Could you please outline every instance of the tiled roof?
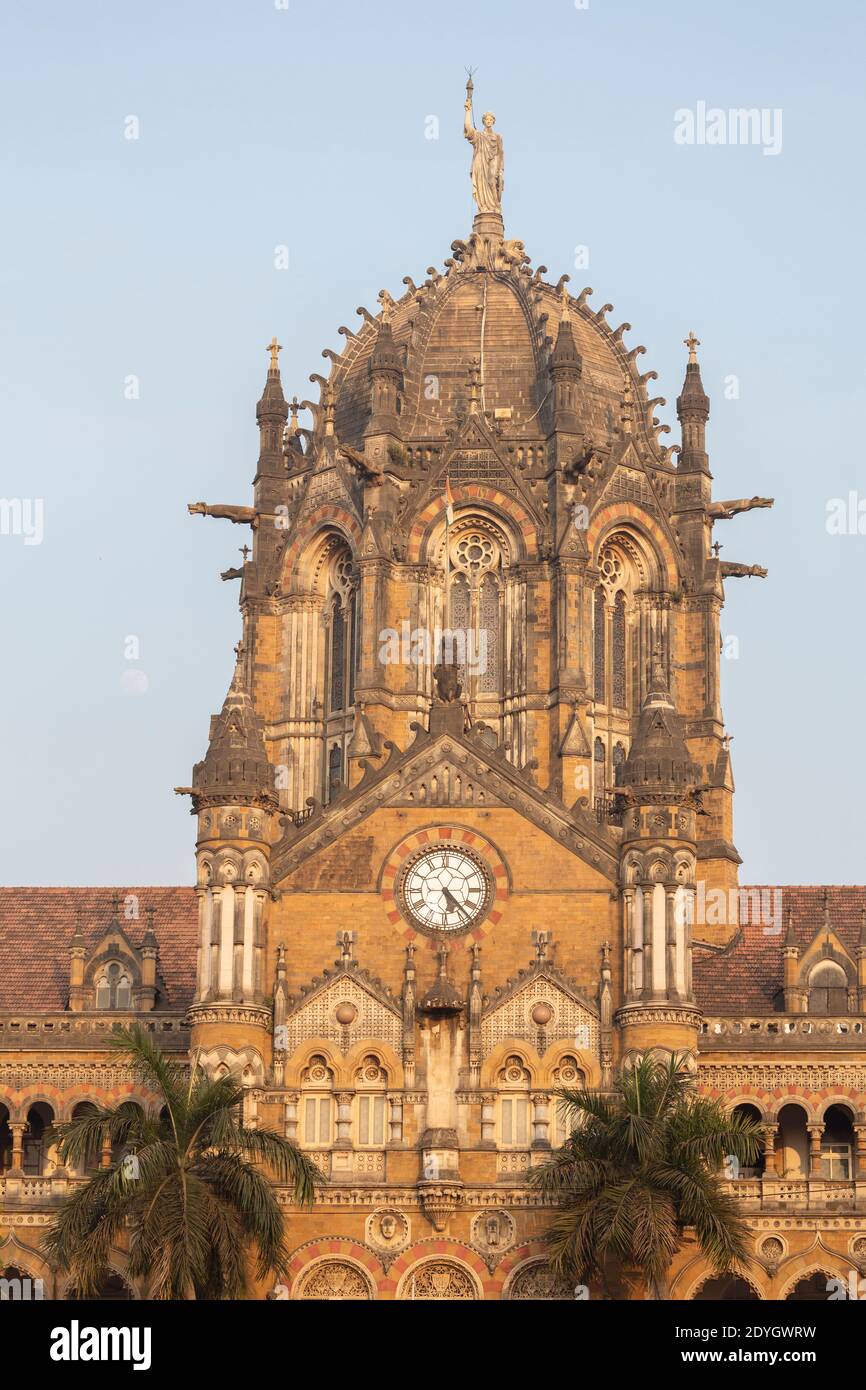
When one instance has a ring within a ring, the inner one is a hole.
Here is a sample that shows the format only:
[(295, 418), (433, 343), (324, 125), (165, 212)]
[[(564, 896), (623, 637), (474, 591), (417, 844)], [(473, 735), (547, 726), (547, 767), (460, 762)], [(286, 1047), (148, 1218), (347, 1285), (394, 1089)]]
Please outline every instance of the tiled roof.
[[(790, 915), (796, 943), (803, 949), (809, 946), (824, 924), (824, 904), (826, 891), (829, 925), (854, 959), (860, 935), (862, 909), (866, 903), (866, 886), (823, 886), (753, 885), (741, 891), (771, 895), (761, 898), (765, 910), (758, 913), (760, 920), (752, 920), (754, 913), (737, 930), (733, 942), (721, 953), (696, 947), (693, 956), (694, 989), (698, 1005), (709, 1015), (743, 1012), (766, 1013), (781, 1010), (779, 995), (783, 985), (783, 950)], [(693, 936), (700, 941), (702, 932), (699, 919), (693, 929)], [(778, 921), (782, 931), (772, 931)]]
[[(68, 1001), (71, 939), (79, 921), (88, 952), (99, 942), (112, 920), (112, 903), (115, 893), (120, 899), (120, 924), (133, 946), (139, 947), (147, 925), (146, 908), (154, 908), (154, 932), (158, 941), (157, 980), (159, 991), (156, 1002), (157, 1009), (184, 1010), (192, 1000), (195, 983), (197, 940), (197, 903), (193, 887), (100, 887), (0, 888), (0, 1010), (47, 1012), (65, 1009)], [(139, 919), (127, 920), (122, 906), (129, 895), (137, 896), (139, 907)]]

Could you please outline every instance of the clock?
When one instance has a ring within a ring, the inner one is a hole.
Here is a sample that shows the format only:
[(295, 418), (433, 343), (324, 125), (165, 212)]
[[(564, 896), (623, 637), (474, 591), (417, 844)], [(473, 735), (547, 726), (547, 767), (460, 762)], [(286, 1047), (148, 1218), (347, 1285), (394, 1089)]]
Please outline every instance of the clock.
[(413, 925), (426, 932), (460, 933), (470, 930), (484, 919), (492, 901), (493, 883), (488, 870), (480, 858), (462, 846), (442, 844), (415, 853), (405, 864), (397, 884), (397, 897), (403, 914)]

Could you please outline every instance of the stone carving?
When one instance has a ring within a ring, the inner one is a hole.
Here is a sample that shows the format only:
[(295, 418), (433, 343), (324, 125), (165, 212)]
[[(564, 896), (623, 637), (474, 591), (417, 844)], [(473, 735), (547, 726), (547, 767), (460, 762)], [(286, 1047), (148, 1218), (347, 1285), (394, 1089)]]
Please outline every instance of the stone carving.
[(574, 1290), (564, 1282), (556, 1279), (555, 1275), (543, 1261), (539, 1260), (519, 1269), (514, 1276), (508, 1289), (508, 1298), (512, 1300), (532, 1300), (561, 1301), (574, 1299)]
[(408, 1218), (400, 1211), (389, 1208), (375, 1211), (367, 1218), (365, 1240), (370, 1244), (379, 1249), (396, 1253), (406, 1247), (409, 1241), (410, 1229)]
[(298, 1297), (303, 1300), (369, 1300), (373, 1298), (372, 1288), (368, 1280), (357, 1267), (347, 1262), (336, 1260), (328, 1260), (317, 1265), (302, 1281)]
[(473, 1245), (486, 1254), (498, 1254), (508, 1249), (514, 1243), (515, 1227), (512, 1217), (505, 1210), (485, 1210), (475, 1215), (471, 1227), (471, 1240)]
[(458, 1264), (443, 1260), (431, 1260), (410, 1273), (407, 1278), (402, 1297), (409, 1299), (432, 1300), (476, 1300), (478, 1296), (475, 1284), (467, 1270)]
[[(332, 1040), (345, 1053), (360, 1039), (378, 1039), (399, 1050), (402, 1038), (402, 1018), (364, 988), (357, 978), (342, 973), (328, 986), (301, 1004), (286, 1020), (286, 1050), (289, 1055), (309, 1037), (322, 1037)], [(349, 1018), (350, 1007), (356, 1012)]]
[(536, 1041), (540, 1025), (532, 1016), (535, 1005), (545, 1004), (550, 1012), (543, 1026), (548, 1043), (567, 1038), (572, 1040), (579, 1035), (586, 1039), (585, 1051), (597, 1056), (599, 1045), (599, 1027), (598, 1018), (570, 996), (557, 984), (542, 973), (502, 1002), (498, 1009), (493, 1003), (482, 1022), (482, 1049), (486, 1053), (508, 1038)]

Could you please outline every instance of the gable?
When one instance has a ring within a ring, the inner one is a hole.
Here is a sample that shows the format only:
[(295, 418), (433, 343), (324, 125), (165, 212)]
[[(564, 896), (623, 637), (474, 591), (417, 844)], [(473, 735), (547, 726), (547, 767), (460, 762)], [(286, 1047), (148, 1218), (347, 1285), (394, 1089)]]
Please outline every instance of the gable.
[[(295, 1005), (286, 1018), (286, 1052), (290, 1055), (312, 1038), (325, 1039), (346, 1055), (357, 1042), (375, 1040), (388, 1043), (398, 1054), (402, 1043), (402, 1018), (396, 1007), (390, 1008), (356, 977), (348, 972), (343, 972)], [(356, 1013), (353, 1021), (347, 1025), (338, 1021), (337, 1010), (344, 1003), (354, 1006)]]
[(548, 1043), (567, 1041), (580, 1050), (598, 1056), (600, 1039), (598, 1014), (593, 1007), (566, 989), (548, 973), (541, 971), (524, 985), (510, 992), (502, 1002), (489, 1004), (482, 1018), (481, 1033), (483, 1049), (486, 1055), (501, 1043), (511, 1039), (535, 1042), (540, 1028), (532, 1018), (532, 1010), (539, 1004), (547, 1004), (551, 1012), (550, 1019), (544, 1025), (544, 1032)]

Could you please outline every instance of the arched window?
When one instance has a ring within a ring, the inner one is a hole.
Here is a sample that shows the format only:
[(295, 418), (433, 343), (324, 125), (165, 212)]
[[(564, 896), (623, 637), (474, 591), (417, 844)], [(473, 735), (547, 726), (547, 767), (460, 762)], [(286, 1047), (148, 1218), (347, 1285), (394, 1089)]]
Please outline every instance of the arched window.
[(531, 1136), (530, 1109), (530, 1076), (519, 1056), (510, 1056), (499, 1074), (498, 1080), (501, 1091), (499, 1105), (499, 1144), (505, 1148), (529, 1148)]
[(129, 975), (118, 962), (110, 962), (96, 979), (96, 1008), (122, 1011), (131, 1008), (131, 983)]
[(46, 1133), (54, 1123), (54, 1114), (50, 1106), (44, 1102), (37, 1102), (28, 1109), (26, 1126), (23, 1142), (23, 1169), (26, 1175), (39, 1176), (46, 1175), (53, 1171), (56, 1146), (49, 1143)]
[(606, 680), (605, 645), (605, 634), (606, 622), (604, 589), (600, 585), (594, 591), (593, 631), (594, 700), (605, 704)]
[(302, 1078), (303, 1089), (301, 1119), (302, 1127), (302, 1142), (305, 1147), (316, 1148), (331, 1147), (334, 1127), (333, 1075), (324, 1057), (316, 1055), (311, 1058)]
[(613, 689), (612, 704), (618, 708), (625, 708), (627, 703), (626, 690), (626, 632), (625, 599), (623, 592), (619, 591), (615, 598), (612, 625), (612, 679)]
[(500, 580), (503, 562), (502, 546), (493, 529), (484, 522), (469, 518), (451, 530), (448, 559), (450, 573), (449, 608), (444, 625), (453, 635), (451, 641), (444, 639), (442, 653), (434, 653), (436, 661), (456, 662), (465, 693), (471, 698), (496, 695), (502, 689), (501, 585)]
[(614, 747), (612, 757), (613, 779), (614, 785), (618, 785), (620, 770), (625, 762), (626, 756), (625, 749), (622, 743), (617, 742)]
[(355, 1130), (356, 1144), (360, 1147), (383, 1147), (388, 1137), (386, 1086), (388, 1077), (375, 1055), (368, 1055), (363, 1061), (355, 1076), (355, 1082), (357, 1090), (355, 1102)]
[(606, 753), (603, 741), (600, 737), (596, 737), (594, 743), (594, 754), (593, 758), (594, 768), (594, 792), (596, 800), (604, 798), (606, 790)]
[(848, 1008), (847, 978), (843, 969), (837, 962), (823, 961), (812, 969), (809, 980), (809, 1013), (823, 1016), (845, 1014)]
[(346, 625), (343, 613), (342, 599), (336, 595), (331, 604), (330, 627), (330, 712), (340, 711), (344, 708), (346, 684)]

